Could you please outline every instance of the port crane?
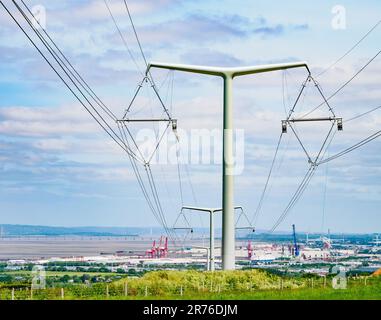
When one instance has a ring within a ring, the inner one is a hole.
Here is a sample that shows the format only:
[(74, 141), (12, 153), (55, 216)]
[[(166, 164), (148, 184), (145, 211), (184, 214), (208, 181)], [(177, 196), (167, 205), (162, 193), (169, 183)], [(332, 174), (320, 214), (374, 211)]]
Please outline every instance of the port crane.
[(254, 250), (252, 243), (253, 242), (249, 240), (247, 246), (248, 258), (250, 261), (253, 255), (253, 248)]
[(296, 233), (295, 228), (295, 224), (292, 225), (293, 230), (293, 234), (294, 248), (293, 252), (295, 257), (298, 257), (300, 253), (299, 250), (299, 245), (297, 244)]
[(160, 241), (158, 247), (156, 244), (156, 240), (153, 241), (152, 248), (147, 250), (146, 251), (146, 256), (152, 259), (155, 258), (166, 258), (168, 255), (168, 237), (161, 236)]

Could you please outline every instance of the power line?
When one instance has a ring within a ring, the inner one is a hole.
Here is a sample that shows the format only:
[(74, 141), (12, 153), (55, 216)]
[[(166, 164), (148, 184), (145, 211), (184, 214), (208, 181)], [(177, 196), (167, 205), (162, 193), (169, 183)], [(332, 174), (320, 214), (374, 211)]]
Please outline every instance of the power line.
[(375, 133), (371, 135), (352, 146), (330, 157), (319, 162), (318, 165), (324, 164), (328, 162), (332, 161), (345, 155), (357, 149), (374, 140), (381, 136), (381, 130), (380, 130)]
[[(98, 116), (99, 118), (92, 113), (78, 95), (38, 47), (3, 3), (1, 0), (1, 4), (34, 46), (54, 71), (73, 94), (97, 122), (115, 142), (125, 150), (129, 156), (131, 161), (135, 162), (134, 171), (137, 167), (136, 158), (126, 141), (123, 148), (123, 140), (111, 127), (108, 123), (89, 100), (87, 96), (83, 93), (82, 89), (112, 118), (116, 118), (113, 114), (94, 92), (87, 83), (80, 75), (44, 29), (45, 34), (59, 53), (51, 46), (43, 35), (33, 26), (32, 22), (18, 4), (13, 0), (14, 4), (56, 62), (86, 101)], [(307, 187), (315, 171), (317, 166), (313, 165), (309, 170), (283, 213), (276, 223), (272, 230), (273, 232), (284, 219), (288, 213), (295, 205), (302, 195)], [(152, 194), (156, 207), (158, 218), (162, 223), (168, 232), (168, 227), (160, 201), (158, 192), (149, 163), (145, 167)], [(326, 163), (344, 155), (352, 151), (377, 138), (381, 135), (381, 130), (374, 134), (341, 152), (318, 163), (319, 164)], [(263, 201), (270, 179), (282, 139), (281, 134), (262, 195), (258, 206), (255, 215), (257, 215), (262, 207)], [(380, 51), (348, 81), (320, 105), (310, 112), (303, 116), (304, 117), (310, 114), (336, 95), (342, 90), (368, 66), (381, 52)], [(126, 1), (124, 0), (125, 5), (141, 52), (146, 65), (148, 65)], [(127, 44), (106, 0), (104, 0), (107, 7), (117, 29), (134, 61), (139, 68)], [(162, 105), (166, 114), (170, 116), (152, 80), (152, 86)], [(357, 116), (346, 121), (355, 120), (380, 108), (380, 106)], [(327, 142), (332, 130), (332, 127), (317, 157), (317, 161)], [(290, 114), (292, 114), (305, 86), (305, 84)], [(150, 198), (146, 197), (147, 201), (151, 204), (153, 209), (155, 209)], [(24, 6), (30, 11), (23, 0), (21, 0)], [(143, 182), (140, 176), (139, 183)], [(364, 39), (363, 37), (357, 45)], [(149, 195), (146, 190), (145, 195)], [(70, 68), (66, 65), (69, 64)]]
[(284, 220), (288, 214), (292, 209), (298, 201), (303, 194), (307, 187), (315, 172), (317, 167), (315, 166), (311, 166), (305, 175), (302, 181), (299, 185), (288, 204), (281, 215), (276, 222), (269, 232), (269, 233), (273, 233), (277, 228)]
[(126, 0), (124, 0), (124, 3), (130, 20), (135, 36), (136, 39), (141, 53), (145, 63), (146, 67), (148, 67), (148, 63), (142, 47), (139, 37), (134, 24), (131, 13), (130, 12), (128, 5)]
[(103, 0), (112, 20), (123, 43), (126, 49), (135, 65), (138, 71), (144, 76), (144, 74), (138, 64), (130, 48), (129, 47), (127, 42), (116, 20), (108, 3), (107, 4), (107, 0)]
[[(114, 120), (118, 119), (116, 117), (111, 110), (107, 107), (84, 79), (70, 62), (66, 56), (60, 49), (55, 42), (47, 32), (41, 25), (39, 21), (35, 18), (33, 14), (29, 8), (25, 3), (24, 0), (21, 0), (22, 3), (34, 20), (41, 28), (43, 32), (48, 38), (55, 48), (59, 53), (68, 65), (70, 66), (71, 70), (68, 68), (69, 72), (74, 76), (77, 81), (85, 86), (84, 89), (103, 110), (106, 113)], [(72, 70), (78, 77), (77, 79), (74, 74), (70, 71)], [(60, 60), (62, 62), (61, 58), (57, 55), (57, 56)], [(78, 80), (79, 77), (81, 81)]]
[[(309, 169), (293, 195), (291, 199), (282, 213), (270, 231), (272, 234), (276, 229), (284, 220), (302, 196), (309, 184), (318, 166), (318, 162), (322, 155), (324, 157), (325, 153), (332, 141), (335, 133), (332, 136), (331, 140), (329, 141), (332, 133), (335, 126), (335, 122), (333, 122), (329, 131), (317, 155), (313, 162), (303, 143), (302, 142), (293, 126), (289, 123), (288, 123), (291, 128), (308, 159), (310, 164)], [(335, 113), (328, 103), (321, 89), (315, 79), (314, 80), (310, 75), (304, 83), (296, 101), (296, 102), (290, 112), (290, 114), (286, 122), (290, 122), (289, 121), (292, 115), (303, 91), (308, 81), (313, 81), (320, 94), (325, 102), (328, 106), (331, 113), (335, 118)]]
[(322, 106), (328, 101), (332, 99), (334, 97), (339, 93), (357, 77), (360, 73), (366, 69), (369, 64), (373, 62), (381, 53), (381, 50), (374, 56), (360, 69), (347, 81), (341, 86), (332, 94), (324, 101), (320, 104), (314, 108), (310, 111), (303, 115), (301, 118), (305, 118), (306, 117), (318, 109)]
[[(161, 136), (151, 156), (147, 162), (142, 155), (145, 169), (149, 185), (153, 199), (153, 204), (148, 194), (141, 177), (139, 173), (140, 185), (146, 196), (146, 199), (150, 204), (151, 209), (156, 216), (159, 222), (163, 226), (169, 238), (175, 243), (167, 224), (160, 200), (158, 192), (153, 175), (151, 169), (149, 165), (163, 138), (165, 134), (168, 129), (170, 123), (168, 123), (166, 129)], [(153, 88), (155, 93), (168, 117), (171, 118), (160, 95), (156, 88), (154, 86), (152, 79), (145, 76), (139, 85), (133, 98), (125, 114), (124, 118), (126, 117), (131, 107), (138, 95), (145, 81), (149, 82)], [(133, 142), (135, 146), (139, 151), (140, 155), (141, 153), (130, 131), (124, 122), (122, 128), (127, 131)], [(115, 19), (112, 14), (110, 8), (108, 7), (109, 11), (119, 32), (120, 30)], [(124, 139), (128, 140), (127, 134)], [(120, 31), (121, 36), (124, 40), (124, 38)], [(156, 207), (156, 209), (152, 208)]]
[(357, 115), (351, 118), (344, 121), (344, 122), (348, 122), (359, 119), (359, 118), (364, 117), (364, 116), (369, 114), (380, 109), (381, 109), (381, 106), (378, 106), (370, 110), (363, 113)]
[(314, 167), (311, 166), (304, 177), (293, 196), (280, 217), (278, 219), (269, 233), (273, 233), (276, 229), (284, 220), (288, 214), (295, 205), (302, 195), (307, 187), (315, 171)]
[[(164, 217), (161, 209), (160, 200), (155, 196), (155, 190), (151, 181), (151, 178), (149, 174), (146, 165), (145, 167), (147, 174), (149, 183), (151, 188), (151, 192), (154, 194), (154, 198), (155, 204), (152, 201), (150, 197), (142, 177), (138, 166), (135, 159), (129, 156), (130, 161), (135, 175), (144, 197), (150, 209), (157, 221), (163, 228), (170, 239), (171, 239), (174, 244), (175, 242), (172, 237), (167, 224)], [(127, 127), (118, 123), (119, 130), (121, 131), (126, 147), (130, 148), (127, 135), (126, 133)], [(156, 203), (156, 209), (155, 207)], [(153, 176), (152, 179), (153, 181)]]
[[(284, 220), (300, 199), (308, 186), (318, 167), (320, 163), (318, 163), (320, 156), (325, 157), (324, 156), (330, 145), (336, 132), (333, 134), (331, 140), (328, 142), (330, 136), (334, 127), (334, 124), (332, 124), (331, 128), (314, 162), (311, 164), (309, 169), (289, 202), (281, 215), (270, 231), (272, 234), (276, 229)], [(323, 151), (325, 147), (325, 151)]]
[[(148, 71), (147, 72), (146, 77), (147, 75), (150, 79), (152, 83), (152, 87), (155, 92), (158, 96), (160, 101), (161, 101), (161, 99), (158, 93), (154, 79), (150, 70), (148, 70), (148, 66), (148, 62), (145, 54), (140, 40), (134, 23), (131, 13), (126, 0), (124, 0), (125, 7), (129, 17), (137, 43), (138, 43), (139, 49), (145, 64)], [(166, 114), (167, 112), (168, 117), (170, 117), (168, 110), (167, 111), (164, 105), (162, 106), (164, 107)]]
[(175, 244), (174, 236), (173, 235), (170, 228), (168, 226), (163, 209), (159, 198), (158, 189), (157, 189), (155, 181), (153, 177), (151, 169), (149, 164), (145, 166), (150, 187), (159, 212), (167, 233), (168, 235), (171, 239), (174, 244)]
[[(367, 138), (366, 138), (361, 141), (360, 142), (353, 146), (344, 150), (338, 154), (333, 158), (334, 156), (331, 157), (323, 160), (316, 165), (318, 165), (323, 164), (328, 162), (328, 160), (331, 161), (339, 157), (339, 154), (343, 153), (340, 157), (354, 150), (357, 149), (357, 148), (357, 144), (360, 144), (359, 145), (358, 147), (360, 147), (367, 143), (372, 141), (378, 137), (377, 133), (381, 132), (380, 130), (372, 135)], [(345, 123), (356, 120), (377, 110), (381, 109), (381, 106), (379, 106), (360, 114), (355, 116), (351, 118), (344, 121), (344, 123)], [(337, 129), (332, 136), (329, 143), (328, 142), (326, 151), (330, 146), (337, 132)], [(322, 157), (323, 159), (325, 155), (325, 152)], [(353, 147), (356, 147), (356, 148), (352, 150)], [(367, 140), (370, 139), (369, 141)]]
[[(110, 128), (111, 133), (90, 110), (74, 90), (57, 70), (28, 34), (13, 15), (4, 4), (1, 0), (1, 4), (14, 21), (52, 69), (82, 105), (106, 132), (128, 155), (131, 161), (134, 171), (139, 183), (142, 187), (143, 193), (152, 211), (155, 213), (155, 209), (150, 200), (141, 177), (136, 163), (137, 159), (131, 150), (127, 142), (124, 141), (123, 134), (120, 138), (108, 125), (108, 124), (98, 112), (84, 94), (70, 75), (72, 72), (67, 72), (68, 68), (62, 60), (48, 43), (41, 33), (37, 32), (31, 25), (31, 21), (17, 4), (14, 0), (13, 2), (24, 18), (41, 41), (60, 67), (64, 71), (66, 75), (89, 104), (106, 125)], [(168, 231), (168, 227), (164, 217), (164, 220), (156, 214), (159, 219), (159, 221), (162, 220), (164, 228)], [(162, 215), (161, 205), (158, 201), (158, 197), (156, 195), (155, 200)], [(79, 80), (75, 77), (73, 78), (78, 81)], [(170, 232), (167, 233), (170, 237)]]
[(177, 144), (176, 156), (177, 166), (177, 173), (179, 184), (179, 188), (181, 203), (182, 208), (184, 205), (183, 187), (182, 176), (181, 178), (180, 161), (180, 146), (178, 142)]
[(358, 46), (362, 43), (361, 42), (365, 40), (381, 23), (381, 20), (379, 20), (362, 38), (343, 55), (338, 59), (321, 72), (315, 77), (319, 77), (326, 73), (326, 72), (332, 68), (341, 61), (348, 55)]
[[(324, 156), (328, 149), (332, 141), (334, 136), (337, 131), (336, 130), (332, 136), (331, 135), (334, 127), (334, 124), (333, 124), (315, 160), (311, 165), (309, 169), (293, 195), (290, 201), (281, 215), (270, 231), (272, 234), (276, 229), (284, 220), (299, 200), (305, 191), (314, 175), (316, 170), (320, 164), (318, 162), (320, 158)], [(328, 143), (330, 135), (332, 137)]]
[(116, 139), (100, 121), (91, 111), (88, 106), (85, 105), (85, 104), (74, 90), (57, 70), (29, 35), (25, 30), (20, 24), (15, 17), (9, 10), (6, 5), (4, 5), (3, 1), (0, 1), (1, 4), (6, 11), (19, 28), (24, 34), (35, 48), (56, 74), (64, 84), (74, 96), (86, 110), (93, 118), (111, 138), (125, 151), (129, 154), (129, 150), (125, 149), (121, 143)]
[(283, 133), (282, 133), (279, 138), (276, 149), (271, 165), (263, 190), (261, 195), (260, 200), (257, 207), (252, 220), (251, 223), (256, 222), (258, 218), (260, 211), (262, 207), (263, 203), (267, 190), (269, 183), (273, 170), (276, 160), (281, 143), (283, 135)]
[[(256, 223), (259, 216), (268, 187), (269, 182), (271, 177), (276, 160), (283, 136), (283, 131), (279, 138), (276, 149), (265, 185), (261, 195), (260, 200), (257, 207), (253, 217), (252, 223)], [(287, 111), (285, 106), (284, 97), (285, 88), (284, 87), (284, 79), (282, 82), (282, 89), (283, 103), (285, 111), (287, 118), (287, 122), (295, 111), (296, 106), (298, 105), (303, 93), (304, 92), (308, 82), (312, 79), (309, 74), (306, 79), (303, 83), (301, 88), (295, 101), (287, 116)], [(310, 163), (312, 162), (310, 157), (294, 128), (291, 126), (292, 129), (295, 135), (306, 154), (308, 158)]]
[[(149, 164), (154, 154), (157, 150), (162, 139), (169, 126), (169, 122), (165, 131), (161, 137), (151, 157), (148, 162), (149, 163), (145, 162), (145, 168), (148, 180), (153, 197), (155, 203), (157, 208), (157, 213), (162, 223), (161, 223), (165, 229), (168, 235), (172, 240), (175, 243), (170, 231), (166, 222), (165, 216), (162, 208), (154, 178)], [(155, 85), (152, 77), (149, 72), (149, 78), (143, 74), (144, 78), (142, 84), (138, 88), (132, 101), (127, 111), (125, 116), (126, 116), (137, 96), (141, 88), (144, 81), (147, 80), (149, 81), (167, 116), (171, 121), (171, 117)], [(140, 72), (140, 69), (131, 51), (128, 46), (127, 42), (120, 29), (118, 25), (106, 0), (104, 0), (106, 6), (118, 32), (121, 38), (134, 62)], [(130, 12), (126, 1), (124, 1), (125, 6), (137, 41), (146, 66), (149, 67), (141, 44)], [(130, 133), (127, 127), (125, 125), (125, 129), (127, 129), (133, 141), (134, 140)]]
[(326, 207), (327, 197), (327, 193), (328, 175), (328, 163), (326, 164), (325, 173), (324, 185), (323, 198), (323, 204), (322, 213), (321, 230), (322, 235), (323, 233), (325, 221)]
[(318, 154), (315, 159), (314, 164), (316, 164), (320, 157), (322, 152), (323, 152), (324, 148), (325, 147), (330, 136), (335, 126), (335, 122), (333, 122), (329, 131), (322, 145), (321, 149), (320, 149)]
[[(99, 118), (97, 121), (100, 125), (100, 121), (102, 121), (104, 125), (101, 125), (104, 130), (110, 135), (119, 146), (123, 148), (121, 139), (118, 135), (110, 125), (103, 117), (99, 112), (89, 100), (88, 98), (79, 87), (80, 85), (83, 89), (83, 86), (74, 75), (73, 79), (72, 76), (73, 74), (64, 62), (59, 57), (57, 53), (49, 44), (42, 34), (34, 27), (32, 22), (25, 13), (15, 0), (11, 0), (25, 20), (29, 25), (32, 30), (37, 36), (59, 66), (71, 82), (94, 111)], [(45, 59), (54, 70), (58, 73), (49, 61), (46, 58), (44, 54), (43, 56)], [(59, 75), (62, 81), (66, 83), (61, 75)], [(32, 40), (32, 43), (37, 47)], [(31, 40), (29, 36), (27, 37)], [(108, 129), (104, 128), (107, 127)]]

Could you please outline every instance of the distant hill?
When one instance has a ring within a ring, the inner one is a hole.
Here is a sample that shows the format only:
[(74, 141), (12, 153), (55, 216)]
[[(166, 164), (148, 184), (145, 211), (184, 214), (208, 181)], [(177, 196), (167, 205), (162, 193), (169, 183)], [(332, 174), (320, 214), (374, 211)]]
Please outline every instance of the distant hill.
[[(43, 226), (21, 225), (10, 225), (6, 224), (4, 225), (0, 225), (0, 236), (70, 236), (129, 236), (146, 235), (151, 233), (151, 228), (123, 227), (57, 227)], [(152, 234), (159, 234), (163, 232), (161, 228), (152, 228)]]
[[(0, 225), (0, 237), (35, 236), (97, 236), (101, 237), (132, 236), (146, 236), (151, 234), (155, 236), (159, 236), (165, 234), (165, 231), (159, 227), (149, 228), (151, 227), (63, 227), (43, 226), (2, 224), (4, 225)], [(250, 238), (254, 240), (279, 241), (292, 241), (292, 236), (291, 232), (281, 231), (272, 234), (268, 234), (263, 230), (258, 230), (254, 233), (242, 234), (237, 234), (237, 238)], [(375, 234), (330, 234), (331, 239), (340, 240), (350, 240), (354, 242), (370, 241), (374, 238)], [(194, 228), (193, 236), (208, 236), (209, 232), (208, 228)], [(305, 241), (306, 237), (305, 233), (301, 232), (297, 234), (298, 241)], [(221, 228), (216, 228), (215, 233), (215, 238), (221, 238)], [(320, 238), (320, 233), (310, 233), (310, 239), (315, 238)]]

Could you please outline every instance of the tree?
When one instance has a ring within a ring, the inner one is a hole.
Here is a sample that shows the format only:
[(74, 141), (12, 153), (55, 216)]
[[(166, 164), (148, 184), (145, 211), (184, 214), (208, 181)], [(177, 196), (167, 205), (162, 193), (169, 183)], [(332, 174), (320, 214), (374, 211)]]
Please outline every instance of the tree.
[(68, 275), (63, 275), (65, 276), (61, 277), (60, 281), (64, 283), (66, 283), (70, 280), (70, 276)]

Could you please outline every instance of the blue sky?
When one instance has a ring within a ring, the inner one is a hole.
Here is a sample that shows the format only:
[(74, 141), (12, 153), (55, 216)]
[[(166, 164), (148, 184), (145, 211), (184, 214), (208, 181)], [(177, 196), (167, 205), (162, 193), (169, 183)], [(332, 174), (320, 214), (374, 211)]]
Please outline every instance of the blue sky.
[[(0, 223), (31, 224), (69, 226), (155, 226), (156, 222), (147, 207), (127, 159), (90, 118), (31, 46), (2, 9), (0, 19)], [(130, 0), (130, 6), (148, 60), (180, 63), (237, 66), (299, 60), (308, 61), (314, 76), (342, 55), (380, 19), (381, 5), (377, 0), (357, 1), (232, 1)], [(98, 94), (116, 114), (121, 116), (142, 77), (126, 52), (102, 0), (52, 1), (26, 1), (31, 5), (43, 4), (47, 10), (47, 30)], [(334, 232), (381, 232), (380, 141), (375, 141), (361, 149), (318, 169), (306, 193), (279, 228), (287, 231), (294, 222), (299, 230), (320, 232), (329, 228)], [(269, 168), (280, 132), (280, 122), (284, 117), (282, 78), (287, 78), (286, 105), (290, 107), (306, 75), (303, 70), (293, 70), (286, 73), (278, 72), (239, 79), (235, 83), (235, 126), (245, 131), (245, 168), (243, 174), (236, 177), (236, 203), (244, 206), (249, 216), (255, 211)], [(173, 112), (183, 130), (220, 128), (222, 121), (221, 80), (202, 76), (176, 73), (174, 77)], [(282, 163), (278, 163), (257, 226), (260, 230), (271, 228), (308, 168), (304, 154), (294, 138), (289, 134), (281, 148)], [(345, 119), (380, 105), (381, 60), (377, 58), (355, 81), (331, 101), (336, 113)], [(366, 61), (380, 50), (381, 25), (358, 48), (318, 79), (324, 91), (329, 95), (355, 73)], [(219, 207), (221, 200), (220, 165), (190, 165), (189, 170), (198, 205)], [(181, 206), (175, 165), (153, 167), (168, 222), (172, 224)], [(379, 130), (381, 123), (381, 113), (376, 113), (347, 124), (343, 133), (338, 134), (329, 150), (332, 154)], [(126, 13), (120, 0), (108, 0), (140, 68), (144, 68)], [(314, 151), (322, 142), (322, 127), (302, 126), (299, 130), (306, 144)], [(338, 31), (332, 28), (332, 8), (339, 4), (346, 8), (346, 28)], [(319, 100), (311, 87), (299, 111), (308, 111)], [(191, 187), (184, 170), (184, 202), (194, 204)], [(154, 71), (154, 77), (161, 84), (167, 73)], [(205, 225), (202, 217), (193, 223)]]

